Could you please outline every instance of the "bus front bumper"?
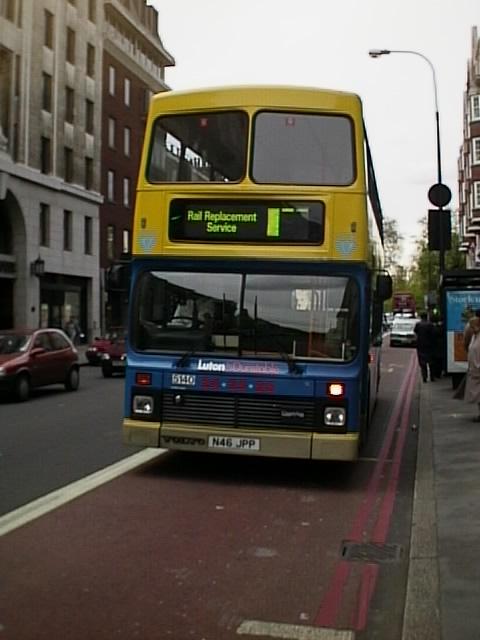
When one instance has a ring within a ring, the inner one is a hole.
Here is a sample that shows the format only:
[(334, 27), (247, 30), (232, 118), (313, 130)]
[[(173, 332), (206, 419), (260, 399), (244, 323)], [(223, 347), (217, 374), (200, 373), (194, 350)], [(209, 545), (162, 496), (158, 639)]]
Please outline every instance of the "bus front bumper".
[(129, 445), (193, 451), (254, 455), (258, 456), (323, 460), (355, 460), (358, 456), (359, 438), (357, 433), (341, 434), (331, 434), (272, 430), (222, 429), (199, 426), (194, 428), (190, 425), (174, 424), (164, 424), (128, 419), (123, 420), (123, 442)]

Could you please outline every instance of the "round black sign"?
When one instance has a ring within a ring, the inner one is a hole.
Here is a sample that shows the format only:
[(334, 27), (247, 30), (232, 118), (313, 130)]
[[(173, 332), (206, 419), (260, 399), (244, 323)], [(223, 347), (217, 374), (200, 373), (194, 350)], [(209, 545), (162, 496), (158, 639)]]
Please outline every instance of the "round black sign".
[(451, 200), (451, 192), (448, 186), (442, 183), (438, 183), (431, 186), (428, 192), (428, 197), (431, 204), (438, 207), (443, 207), (447, 205)]

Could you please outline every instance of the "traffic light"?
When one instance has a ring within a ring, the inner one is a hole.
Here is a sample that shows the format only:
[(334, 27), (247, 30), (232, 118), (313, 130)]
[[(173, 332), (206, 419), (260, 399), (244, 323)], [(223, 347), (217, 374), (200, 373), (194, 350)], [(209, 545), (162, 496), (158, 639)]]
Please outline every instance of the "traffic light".
[(443, 251), (451, 249), (451, 211), (448, 209), (430, 209), (428, 212), (428, 248), (430, 251), (434, 250)]

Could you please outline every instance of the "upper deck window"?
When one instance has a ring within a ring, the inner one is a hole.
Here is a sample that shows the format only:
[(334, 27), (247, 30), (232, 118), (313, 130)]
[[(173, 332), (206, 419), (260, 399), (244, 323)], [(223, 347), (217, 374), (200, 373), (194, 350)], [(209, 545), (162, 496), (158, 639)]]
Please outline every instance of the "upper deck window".
[(245, 173), (248, 123), (248, 114), (238, 111), (232, 112), (214, 112), (167, 116), (158, 118), (154, 125), (146, 178), (151, 182), (235, 182), (241, 180)]
[(253, 150), (252, 177), (255, 182), (266, 184), (285, 184), (346, 186), (352, 183), (355, 178), (354, 137), (352, 121), (346, 116), (276, 112), (261, 112), (255, 118)]

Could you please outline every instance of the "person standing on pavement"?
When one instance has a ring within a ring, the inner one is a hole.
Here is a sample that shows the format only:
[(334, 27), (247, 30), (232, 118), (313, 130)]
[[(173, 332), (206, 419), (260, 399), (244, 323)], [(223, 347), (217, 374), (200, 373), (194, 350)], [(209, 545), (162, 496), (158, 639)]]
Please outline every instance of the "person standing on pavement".
[(468, 367), (466, 377), (464, 398), (467, 403), (477, 403), (478, 407), (478, 415), (472, 419), (475, 422), (480, 422), (480, 310), (477, 310), (474, 318), (470, 319), (464, 333), (464, 341), (467, 348), (467, 353)]
[(421, 371), (423, 381), (427, 382), (428, 378), (428, 374), (430, 374), (430, 380), (434, 382), (435, 378), (434, 371), (432, 365), (432, 359), (435, 340), (433, 324), (429, 321), (426, 313), (422, 312), (420, 315), (420, 320), (415, 326), (414, 331), (417, 336), (417, 345), (416, 345), (418, 361)]

